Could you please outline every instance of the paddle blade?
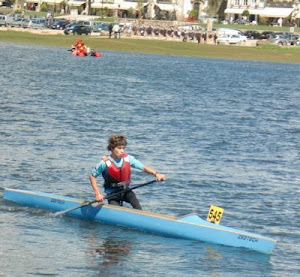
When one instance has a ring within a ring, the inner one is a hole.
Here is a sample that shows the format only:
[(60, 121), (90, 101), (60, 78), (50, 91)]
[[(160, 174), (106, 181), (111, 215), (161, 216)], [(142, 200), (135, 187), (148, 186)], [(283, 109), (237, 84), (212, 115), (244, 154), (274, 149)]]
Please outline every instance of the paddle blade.
[(87, 203), (85, 203), (83, 204), (69, 209), (57, 212), (53, 214), (53, 216), (57, 216), (65, 214), (72, 211), (86, 206), (91, 205), (96, 202), (98, 201), (95, 200)]

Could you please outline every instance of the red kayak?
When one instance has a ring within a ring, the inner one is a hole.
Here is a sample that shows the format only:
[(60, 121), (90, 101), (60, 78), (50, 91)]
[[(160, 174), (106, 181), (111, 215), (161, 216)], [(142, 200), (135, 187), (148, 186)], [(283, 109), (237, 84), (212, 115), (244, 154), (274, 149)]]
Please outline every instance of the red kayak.
[(101, 57), (101, 53), (98, 51), (91, 50), (90, 52), (79, 52), (75, 50), (77, 49), (73, 49), (72, 48), (71, 53), (73, 56), (78, 56), (83, 57), (88, 56)]
[(71, 52), (73, 56), (81, 56), (79, 57), (89, 56), (100, 57), (101, 55), (102, 54), (98, 51), (94, 51), (96, 50), (91, 49), (84, 44), (82, 40), (77, 39), (76, 42), (76, 44), (71, 46)]

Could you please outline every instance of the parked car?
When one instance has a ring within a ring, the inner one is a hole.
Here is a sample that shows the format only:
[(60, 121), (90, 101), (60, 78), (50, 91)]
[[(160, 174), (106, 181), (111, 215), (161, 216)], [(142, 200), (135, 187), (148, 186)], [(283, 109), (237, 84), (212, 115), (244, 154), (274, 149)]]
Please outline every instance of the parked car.
[(69, 31), (71, 32), (65, 32), (66, 35), (72, 33), (75, 35), (77, 34), (80, 35), (84, 34), (88, 35), (92, 33), (91, 27), (82, 25), (75, 25), (72, 30)]
[(65, 27), (71, 22), (69, 22), (66, 20), (58, 20), (60, 21), (56, 21), (52, 23), (51, 28), (53, 29), (57, 29), (61, 30), (65, 29)]
[(290, 39), (289, 38), (290, 44), (291, 45), (295, 45), (300, 46), (300, 36), (298, 35), (292, 35)]
[(221, 36), (216, 39), (217, 44), (224, 43), (231, 44), (235, 44), (245, 42), (247, 41), (247, 38), (244, 36), (237, 34), (232, 34), (230, 35), (225, 35)]
[(21, 22), (23, 18), (19, 17), (11, 16), (7, 16), (6, 19), (6, 26), (13, 27), (21, 27)]
[(32, 19), (29, 23), (29, 28), (34, 29), (44, 29), (46, 26), (46, 19), (42, 18), (36, 18)]
[(2, 1), (1, 7), (12, 8), (13, 8), (13, 4), (7, 1), (3, 2)]
[(61, 20), (59, 17), (59, 19), (55, 18), (48, 18), (47, 20), (47, 24), (48, 28), (52, 28), (52, 24), (53, 25)]
[(82, 26), (82, 25), (91, 27), (92, 25), (92, 21), (77, 21), (77, 24)]
[(268, 39), (270, 43), (275, 44), (282, 46), (290, 45), (290, 41), (289, 40), (285, 35), (279, 34), (280, 35), (276, 34), (275, 35), (271, 35), (269, 39)]
[(244, 33), (248, 40), (249, 39), (261, 39), (262, 37), (260, 32), (253, 30), (247, 30), (249, 31), (245, 31)]
[(22, 24), (18, 27), (26, 28), (29, 28), (30, 21), (27, 19), (23, 18), (20, 23)]
[(292, 37), (293, 33), (285, 32), (276, 32), (275, 35), (281, 35), (287, 38), (288, 39), (290, 39)]
[(263, 31), (261, 34), (261, 39), (269, 39), (270, 36), (276, 33), (272, 31)]
[(92, 27), (93, 32), (108, 32), (108, 28), (109, 24), (108, 23), (104, 23), (101, 22), (94, 24), (93, 29)]
[(246, 39), (246, 36), (241, 31), (237, 29), (225, 28), (218, 28), (217, 31), (217, 33), (219, 37), (231, 35), (237, 35), (244, 36)]
[(69, 35), (67, 34), (71, 33), (75, 26), (78, 25), (77, 22), (73, 22), (69, 23), (69, 24), (65, 26), (64, 33), (64, 34)]
[(0, 15), (0, 26), (2, 26), (6, 27), (6, 16), (4, 15)]
[(15, 17), (13, 18), (11, 19), (13, 20), (8, 20), (7, 22), (7, 26), (13, 27), (24, 28), (28, 28), (29, 24), (30, 21), (27, 19), (19, 17)]

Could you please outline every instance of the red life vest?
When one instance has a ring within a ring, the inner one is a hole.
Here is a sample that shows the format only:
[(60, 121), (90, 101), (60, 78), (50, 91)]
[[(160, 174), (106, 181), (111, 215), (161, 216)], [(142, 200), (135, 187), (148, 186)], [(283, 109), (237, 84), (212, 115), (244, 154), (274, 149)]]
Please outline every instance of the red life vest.
[(122, 187), (117, 185), (117, 184), (122, 182), (123, 184), (128, 185), (130, 184), (130, 180), (131, 172), (130, 164), (128, 154), (123, 154), (122, 157), (123, 163), (121, 167), (116, 167), (115, 163), (111, 162), (108, 156), (106, 156), (102, 158), (105, 163), (106, 163), (107, 167), (107, 174), (103, 174), (105, 181), (104, 187), (107, 188), (111, 188)]

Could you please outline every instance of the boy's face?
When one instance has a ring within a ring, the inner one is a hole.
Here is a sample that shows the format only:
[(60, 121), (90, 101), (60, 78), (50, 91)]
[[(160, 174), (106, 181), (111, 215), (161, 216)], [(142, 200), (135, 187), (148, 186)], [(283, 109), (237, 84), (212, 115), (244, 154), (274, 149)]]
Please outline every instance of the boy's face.
[(112, 156), (119, 159), (120, 158), (121, 158), (125, 151), (125, 147), (126, 146), (123, 145), (115, 147), (112, 151)]

